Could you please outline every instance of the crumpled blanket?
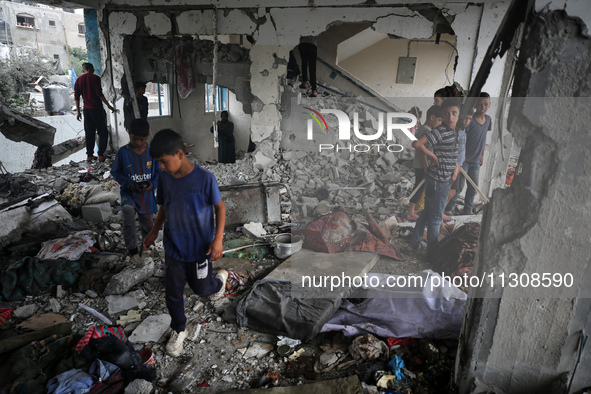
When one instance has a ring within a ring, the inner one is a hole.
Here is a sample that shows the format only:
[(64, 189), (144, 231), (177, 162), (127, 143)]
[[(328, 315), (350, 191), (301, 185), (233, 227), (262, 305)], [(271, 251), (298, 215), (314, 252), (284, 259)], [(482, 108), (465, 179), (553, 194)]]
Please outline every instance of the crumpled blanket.
[(375, 253), (396, 259), (401, 261), (405, 260), (404, 256), (394, 248), (391, 244), (387, 244), (378, 238), (382, 234), (372, 234), (377, 226), (370, 226), (369, 230), (362, 224), (352, 220), (343, 212), (334, 212), (330, 214), (323, 216), (315, 222), (309, 224), (301, 229), (292, 232), (296, 235), (304, 235), (304, 240), (303, 247), (317, 252), (334, 253), (345, 251), (362, 251)]
[(2, 268), (0, 272), (1, 295), (7, 300), (14, 300), (21, 299), (27, 294), (32, 295), (46, 289), (55, 284), (58, 284), (68, 288), (72, 286), (77, 282), (83, 267), (79, 261), (72, 261), (63, 259), (53, 260), (40, 260), (39, 258), (27, 256), (11, 262), (7, 264), (0, 264)]
[(72, 234), (65, 238), (55, 239), (44, 242), (36, 257), (43, 260), (56, 259), (63, 258), (69, 260), (79, 260), (83, 253), (88, 252), (95, 242), (93, 236), (93, 232), (89, 230)]

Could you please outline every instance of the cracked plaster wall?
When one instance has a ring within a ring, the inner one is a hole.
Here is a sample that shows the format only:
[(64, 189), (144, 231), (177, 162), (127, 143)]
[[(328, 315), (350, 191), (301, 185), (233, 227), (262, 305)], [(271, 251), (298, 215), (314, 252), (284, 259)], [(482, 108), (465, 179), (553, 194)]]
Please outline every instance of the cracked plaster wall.
[[(417, 13), (403, 6), (365, 7), (347, 8), (348, 4), (359, 4), (359, 1), (339, 2), (339, 7), (308, 7), (307, 3), (300, 8), (262, 8), (265, 2), (261, 1), (261, 7), (253, 8), (230, 9), (231, 4), (223, 3), (226, 8), (218, 10), (218, 34), (251, 34), (257, 42), (251, 49), (251, 89), (254, 96), (253, 105), (252, 129), (253, 141), (259, 142), (259, 152), (265, 156), (257, 155), (260, 166), (265, 167), (272, 162), (272, 150), (276, 150), (282, 134), (279, 126), (281, 118), (280, 109), (281, 85), (285, 74), (289, 50), (295, 47), (301, 35), (318, 35), (332, 25), (347, 22), (370, 22), (378, 31), (415, 38), (432, 35), (433, 24)], [(170, 24), (168, 14), (151, 11), (134, 12), (116, 11), (115, 7), (127, 8), (131, 6), (111, 0), (108, 25), (100, 17), (104, 33), (108, 27), (111, 45), (114, 87), (109, 98), (117, 97), (116, 105), (121, 111), (124, 101), (121, 95), (121, 79), (123, 75), (121, 56), (124, 36), (142, 29), (150, 34), (161, 35), (170, 34)], [(465, 81), (474, 50), (475, 30), (478, 23), (471, 20), (478, 15), (479, 7), (453, 4), (443, 9), (450, 21), (464, 18), (472, 22), (457, 28), (469, 38), (463, 38), (459, 49), (461, 54), (460, 63)], [(186, 9), (173, 12), (179, 34), (213, 35), (213, 10)], [(111, 114), (111, 123), (115, 125), (122, 143), (126, 143), (122, 115), (117, 116), (117, 122)], [(110, 67), (105, 67), (103, 84), (110, 84)], [(490, 16), (492, 28), (500, 23), (499, 14)], [(190, 8), (194, 2), (178, 2), (177, 6)], [(156, 8), (158, 2), (152, 2), (142, 7)], [(101, 34), (101, 40), (105, 45), (105, 37)], [(506, 4), (506, 0), (494, 3)], [(236, 7), (245, 7), (244, 2)]]
[(545, 12), (530, 20), (517, 66), (512, 95), (525, 97), (512, 99), (509, 127), (522, 149), (520, 160), (524, 170), (514, 179), (511, 189), (496, 189), (485, 216), (474, 276), (489, 273), (553, 273), (572, 274), (575, 286), (536, 290), (532, 287), (500, 288), (470, 293), (458, 357), (459, 370), (456, 377), (461, 393), (480, 392), (486, 388), (501, 393), (532, 393), (565, 392), (572, 377), (571, 393), (591, 385), (591, 346), (584, 347), (577, 367), (578, 345), (582, 333), (591, 331), (589, 282), (591, 274), (588, 246), (590, 242), (591, 198), (589, 194), (591, 166), (589, 127), (591, 116), (588, 109), (591, 104), (591, 69), (588, 60), (591, 56), (590, 40), (580, 35), (584, 27), (560, 12)]

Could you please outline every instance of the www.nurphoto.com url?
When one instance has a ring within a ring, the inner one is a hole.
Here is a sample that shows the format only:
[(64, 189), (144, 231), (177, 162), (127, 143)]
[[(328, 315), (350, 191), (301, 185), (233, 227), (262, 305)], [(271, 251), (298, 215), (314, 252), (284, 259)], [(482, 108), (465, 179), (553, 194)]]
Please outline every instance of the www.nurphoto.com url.
[(574, 276), (570, 273), (484, 273), (479, 276), (465, 274), (454, 276), (447, 275), (443, 272), (441, 276), (428, 276), (412, 275), (402, 276), (394, 275), (383, 277), (374, 276), (365, 274), (357, 276), (341, 275), (315, 275), (311, 276), (303, 275), (301, 279), (301, 286), (318, 288), (323, 287), (330, 287), (331, 291), (341, 287), (376, 288), (391, 288), (424, 287), (429, 286), (431, 290), (445, 285), (447, 281), (457, 287), (465, 286), (474, 288), (497, 287), (495, 286), (516, 288), (517, 287), (548, 288), (573, 287)]

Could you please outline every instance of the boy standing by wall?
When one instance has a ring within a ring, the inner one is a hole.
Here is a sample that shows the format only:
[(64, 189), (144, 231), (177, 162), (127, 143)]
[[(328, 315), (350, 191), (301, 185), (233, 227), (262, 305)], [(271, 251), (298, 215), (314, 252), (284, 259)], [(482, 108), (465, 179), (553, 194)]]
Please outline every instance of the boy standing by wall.
[[(478, 185), (480, 168), (483, 163), (487, 132), (491, 130), (492, 126), (492, 120), (486, 113), (490, 106), (490, 95), (485, 92), (481, 92), (475, 107), (475, 114), (466, 129), (466, 157), (463, 165), (463, 169), (476, 185)], [(472, 185), (468, 183), (465, 197), (464, 214), (472, 214), (474, 198), (477, 192)]]
[[(164, 270), (165, 280), (166, 303), (171, 317), (171, 326), (173, 333), (166, 347), (166, 352), (174, 358), (182, 353), (184, 340), (187, 337), (183, 298), (184, 287), (186, 282), (197, 295), (218, 299), (223, 295), (228, 274), (226, 270), (219, 270), (215, 276), (212, 270), (212, 262), (222, 257), (223, 248), (222, 244), (225, 222), (225, 209), (215, 177), (211, 173), (190, 161), (183, 150), (183, 141), (180, 135), (169, 129), (164, 129), (155, 134), (150, 147), (150, 154), (157, 159), (163, 171), (158, 185), (157, 202), (160, 207), (154, 226), (144, 241), (145, 249), (153, 244), (165, 222), (164, 232), (165, 264)], [(215, 213), (215, 232), (214, 229), (214, 211)]]
[[(425, 173), (425, 207), (418, 219), (411, 237), (407, 251), (413, 251), (418, 249), (426, 226), (427, 230), (427, 245), (430, 249), (438, 240), (443, 211), (445, 207), (451, 184), (459, 171), (456, 161), (457, 157), (457, 135), (455, 130), (460, 112), (460, 100), (456, 98), (448, 98), (441, 104), (443, 123), (438, 127), (433, 129), (412, 144), (414, 148), (424, 153), (430, 160), (430, 164)], [(426, 148), (427, 143), (432, 147), (432, 151)]]
[(112, 177), (120, 184), (121, 203), (123, 218), (123, 231), (125, 244), (131, 259), (132, 265), (136, 268), (141, 268), (144, 264), (139, 254), (135, 221), (135, 215), (137, 211), (142, 241), (152, 229), (153, 219), (153, 214), (157, 212), (156, 202), (154, 193), (158, 183), (159, 176), (161, 171), (157, 162), (150, 155), (147, 142), (150, 132), (149, 123), (143, 119), (136, 119), (131, 122), (129, 131), (130, 137), (130, 142), (118, 151), (111, 170)]
[[(427, 111), (425, 124), (421, 125), (415, 135), (417, 139), (418, 139), (433, 129), (440, 126), (442, 122), (441, 107), (433, 104)], [(415, 183), (414, 188), (416, 188), (424, 178), (425, 171), (428, 166), (427, 160), (424, 154), (420, 150), (415, 150), (414, 161), (413, 165), (415, 174)], [(410, 200), (408, 212), (406, 219), (409, 220), (417, 220), (418, 217), (415, 213), (415, 208), (416, 204), (420, 199), (422, 195), (424, 187), (422, 186), (413, 196)]]
[[(457, 163), (461, 168), (465, 160), (466, 146), (466, 133), (465, 129), (470, 122), (473, 116), (473, 112), (469, 112), (460, 121), (461, 126), (458, 125), (458, 148)], [(452, 216), (458, 195), (462, 192), (465, 182), (465, 177), (460, 173), (452, 184), (448, 198), (448, 202), (444, 214)]]

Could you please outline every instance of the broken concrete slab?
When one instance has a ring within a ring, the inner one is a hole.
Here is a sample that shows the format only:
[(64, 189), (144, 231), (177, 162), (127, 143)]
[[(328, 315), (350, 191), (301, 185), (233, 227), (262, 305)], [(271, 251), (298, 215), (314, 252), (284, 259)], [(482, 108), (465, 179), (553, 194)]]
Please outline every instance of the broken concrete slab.
[(21, 306), (14, 311), (14, 316), (21, 319), (27, 319), (34, 315), (39, 309), (39, 306), (36, 304), (31, 304), (29, 305)]
[(0, 247), (4, 247), (20, 240), (25, 227), (28, 222), (30, 217), (29, 212), (29, 207), (24, 206), (0, 213)]
[(129, 339), (134, 343), (159, 342), (160, 340), (169, 328), (171, 320), (170, 315), (166, 314), (159, 315), (154, 315), (147, 318), (135, 329)]
[(82, 214), (84, 219), (89, 221), (98, 222), (103, 222), (107, 220), (112, 214), (111, 206), (110, 203), (105, 202), (100, 204), (94, 204), (86, 205), (82, 206)]
[(42, 203), (30, 212), (30, 218), (24, 229), (26, 230), (23, 232), (30, 236), (42, 237), (56, 233), (60, 222), (72, 222), (72, 217), (68, 211), (56, 200), (50, 200)]
[(280, 190), (285, 186), (279, 183), (270, 182), (268, 183), (250, 183), (241, 185), (227, 186), (220, 187), (220, 192), (227, 209), (226, 226), (239, 225), (250, 222), (271, 223), (276, 223), (281, 222), (281, 203)]
[[(348, 277), (353, 278), (358, 277), (363, 278), (364, 274), (367, 274), (379, 259), (379, 255), (374, 253), (349, 251), (338, 253), (324, 253), (316, 252), (306, 249), (302, 249), (291, 256), (276, 268), (268, 275), (263, 279), (270, 280), (275, 280), (290, 281), (295, 284), (304, 288), (311, 288), (306, 278), (337, 278)], [(326, 286), (314, 286), (315, 290), (325, 291), (327, 295), (333, 296), (338, 295), (344, 298), (352, 288), (335, 286), (336, 292), (331, 292), (331, 282), (329, 280)]]
[(108, 303), (108, 311), (109, 315), (114, 316), (120, 313), (125, 312), (131, 309), (136, 308), (140, 305), (134, 297), (128, 296), (108, 295), (105, 299)]
[(351, 394), (362, 394), (364, 391), (357, 375), (353, 375), (348, 377), (339, 379), (323, 381), (304, 385), (285, 387), (278, 387), (267, 389), (265, 389), (230, 390), (221, 392), (221, 394), (340, 394), (344, 393)]
[(17, 328), (22, 329), (35, 331), (40, 330), (62, 323), (68, 322), (68, 320), (63, 316), (52, 313), (47, 313), (45, 314), (32, 316), (32, 317), (24, 321), (17, 326)]
[(63, 142), (55, 145), (52, 147), (53, 153), (51, 157), (52, 165), (60, 161), (85, 148), (85, 138), (82, 136), (70, 139)]
[(50, 125), (0, 104), (0, 132), (7, 138), (15, 142), (26, 142), (33, 145), (38, 146), (45, 144), (53, 145), (56, 129)]
[(144, 258), (145, 266), (140, 268), (135, 269), (130, 267), (128, 267), (119, 273), (113, 276), (111, 280), (107, 285), (104, 291), (104, 294), (109, 295), (119, 295), (124, 294), (130, 290), (135, 285), (143, 282), (154, 275), (156, 269), (156, 265), (152, 258)]

